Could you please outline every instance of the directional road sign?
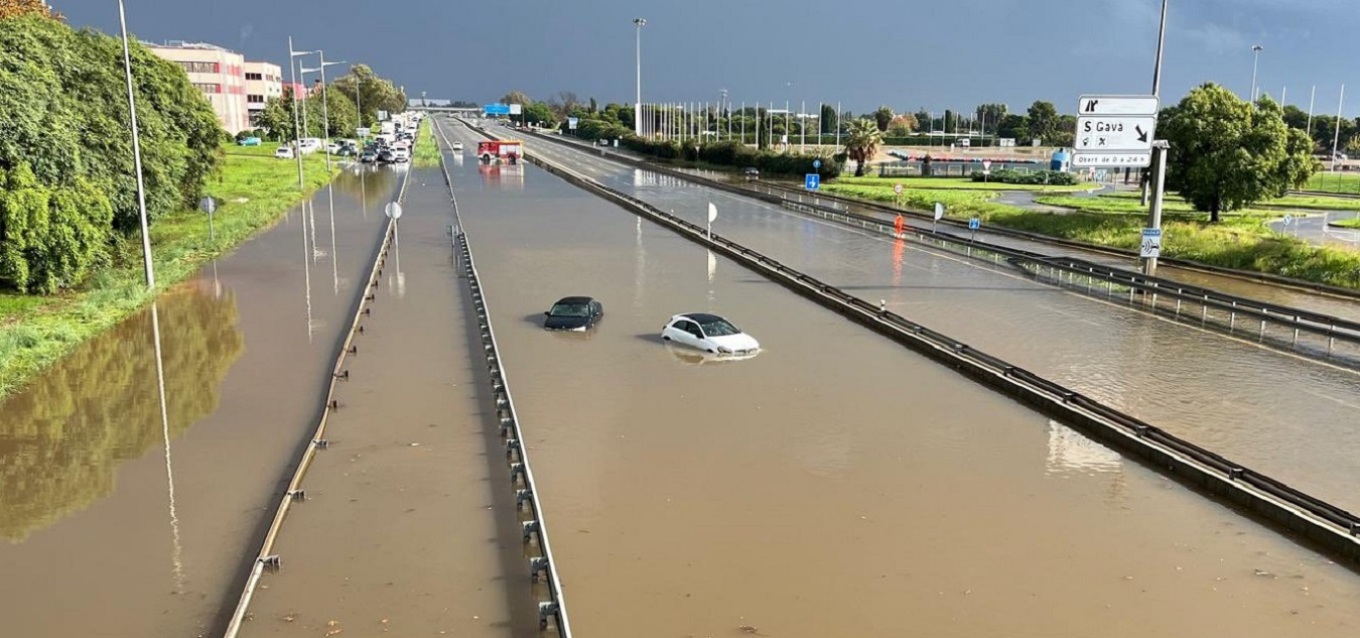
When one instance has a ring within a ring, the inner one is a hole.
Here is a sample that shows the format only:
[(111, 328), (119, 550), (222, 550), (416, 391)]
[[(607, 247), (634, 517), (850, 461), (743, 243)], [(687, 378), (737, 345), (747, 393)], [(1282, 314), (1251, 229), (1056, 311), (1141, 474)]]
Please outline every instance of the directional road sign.
[(1074, 167), (1145, 167), (1151, 164), (1152, 143), (1155, 138), (1159, 101), (1155, 96), (1092, 96), (1080, 96), (1073, 161)]
[(1140, 249), (1140, 257), (1145, 258), (1156, 258), (1160, 255), (1162, 231), (1161, 229), (1146, 228), (1142, 230), (1142, 235)]
[(969, 230), (978, 230), (980, 227), (980, 218), (976, 217), (972, 217), (969, 221)]
[(820, 175), (816, 173), (805, 174), (805, 189), (811, 191), (817, 191), (819, 188)]

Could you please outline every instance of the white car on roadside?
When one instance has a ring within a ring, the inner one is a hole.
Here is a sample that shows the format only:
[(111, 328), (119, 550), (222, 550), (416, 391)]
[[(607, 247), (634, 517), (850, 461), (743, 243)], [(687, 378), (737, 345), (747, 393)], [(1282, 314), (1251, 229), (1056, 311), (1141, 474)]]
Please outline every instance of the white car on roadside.
[(292, 148), (288, 146), (281, 146), (274, 152), (274, 157), (282, 159), (294, 159), (294, 153)]
[(460, 152), (464, 150), (464, 146), (462, 142), (458, 141), (453, 142), (451, 147), (453, 151)]
[(663, 328), (661, 335), (662, 340), (688, 346), (705, 352), (722, 356), (750, 356), (759, 352), (760, 346), (757, 340), (720, 316), (708, 313), (685, 313), (672, 316)]

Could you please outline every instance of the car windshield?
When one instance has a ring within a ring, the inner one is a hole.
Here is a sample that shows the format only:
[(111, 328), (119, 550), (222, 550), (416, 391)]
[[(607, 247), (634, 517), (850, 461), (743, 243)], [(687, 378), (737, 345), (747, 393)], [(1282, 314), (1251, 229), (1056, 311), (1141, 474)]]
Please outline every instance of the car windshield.
[(712, 321), (701, 323), (701, 327), (705, 335), (711, 337), (727, 336), (741, 334), (741, 331), (735, 326), (723, 319), (718, 319)]
[(550, 311), (550, 316), (557, 317), (590, 317), (589, 305), (583, 304), (556, 304)]

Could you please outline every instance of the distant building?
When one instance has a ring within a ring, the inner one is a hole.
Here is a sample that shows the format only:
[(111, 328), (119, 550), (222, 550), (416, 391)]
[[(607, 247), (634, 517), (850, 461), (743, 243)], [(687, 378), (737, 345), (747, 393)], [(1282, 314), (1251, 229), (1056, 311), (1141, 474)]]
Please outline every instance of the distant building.
[(171, 41), (164, 44), (147, 44), (148, 49), (160, 57), (178, 64), (185, 70), (191, 83), (207, 97), (223, 127), (232, 135), (250, 128), (250, 120), (247, 98), (245, 74), (245, 60), (241, 54), (210, 44)]
[(283, 93), (283, 79), (281, 73), (281, 69), (278, 65), (266, 62), (246, 62), (244, 75), (245, 79), (246, 102), (250, 125), (255, 126), (258, 118), (265, 108), (267, 101), (272, 98), (280, 98)]

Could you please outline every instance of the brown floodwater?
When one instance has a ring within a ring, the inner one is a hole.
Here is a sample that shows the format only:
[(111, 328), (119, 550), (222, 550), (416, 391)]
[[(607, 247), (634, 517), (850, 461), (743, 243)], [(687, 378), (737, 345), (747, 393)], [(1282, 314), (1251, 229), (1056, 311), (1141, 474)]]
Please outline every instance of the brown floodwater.
[[(396, 174), (370, 173), (340, 178), (336, 192), (320, 191), (309, 206), (292, 210), (278, 226), (245, 243), (157, 302), (166, 398), (163, 422), (150, 313), (138, 314), (81, 347), (0, 407), (0, 586), (1, 636), (198, 636), (214, 627), (218, 613), (240, 588), (240, 568), (253, 557), (260, 531), (297, 449), (312, 428), (341, 327), (346, 325), (356, 290), (376, 246), (381, 207), (364, 213), (364, 204), (346, 194), (345, 185), (393, 196)], [(228, 204), (217, 215), (231, 215)]]
[[(1009, 400), (1000, 397), (705, 250), (530, 167), (522, 191), (478, 189), (475, 168), (457, 174), (462, 219), (474, 247), (533, 461), (576, 631), (582, 636), (735, 636), (754, 631), (775, 637), (880, 635), (1007, 636), (1355, 635), (1360, 577)], [(748, 361), (720, 362), (664, 344), (656, 336), (668, 316), (681, 311), (718, 311), (762, 341), (763, 353)], [(603, 323), (585, 336), (544, 333), (536, 317), (553, 299), (570, 294), (596, 295), (606, 306)]]
[(363, 334), (357, 338), (358, 353), (347, 360), (350, 378), (338, 385), (337, 398), (344, 406), (330, 417), (326, 437), (332, 444), (315, 458), (303, 483), (309, 499), (291, 511), (275, 547), (285, 564), (281, 572), (264, 576), (240, 636), (320, 636), (337, 631), (355, 635), (456, 636), (538, 636), (537, 622), (503, 450), (500, 443), (494, 410), (487, 405), (486, 378), (464, 279), (455, 262), (448, 230), (453, 218), (446, 186), (436, 169), (414, 172), (397, 235)]
[[(673, 178), (607, 164), (586, 154), (550, 146), (551, 156), (580, 162), (573, 165), (609, 185), (702, 225), (709, 200), (720, 209), (715, 231), (877, 305), (881, 301), (893, 310), (980, 349), (1038, 373), (1333, 503), (1360, 513), (1360, 497), (1352, 487), (1360, 480), (1360, 428), (1360, 374), (1253, 344), (1255, 323), (1235, 338), (1037, 283), (1003, 267), (986, 266), (943, 252), (803, 216), (751, 199), (700, 187)], [(1352, 357), (1360, 353), (1353, 345), (1337, 344)], [(1275, 336), (1289, 341), (1288, 330), (1274, 329)]]

